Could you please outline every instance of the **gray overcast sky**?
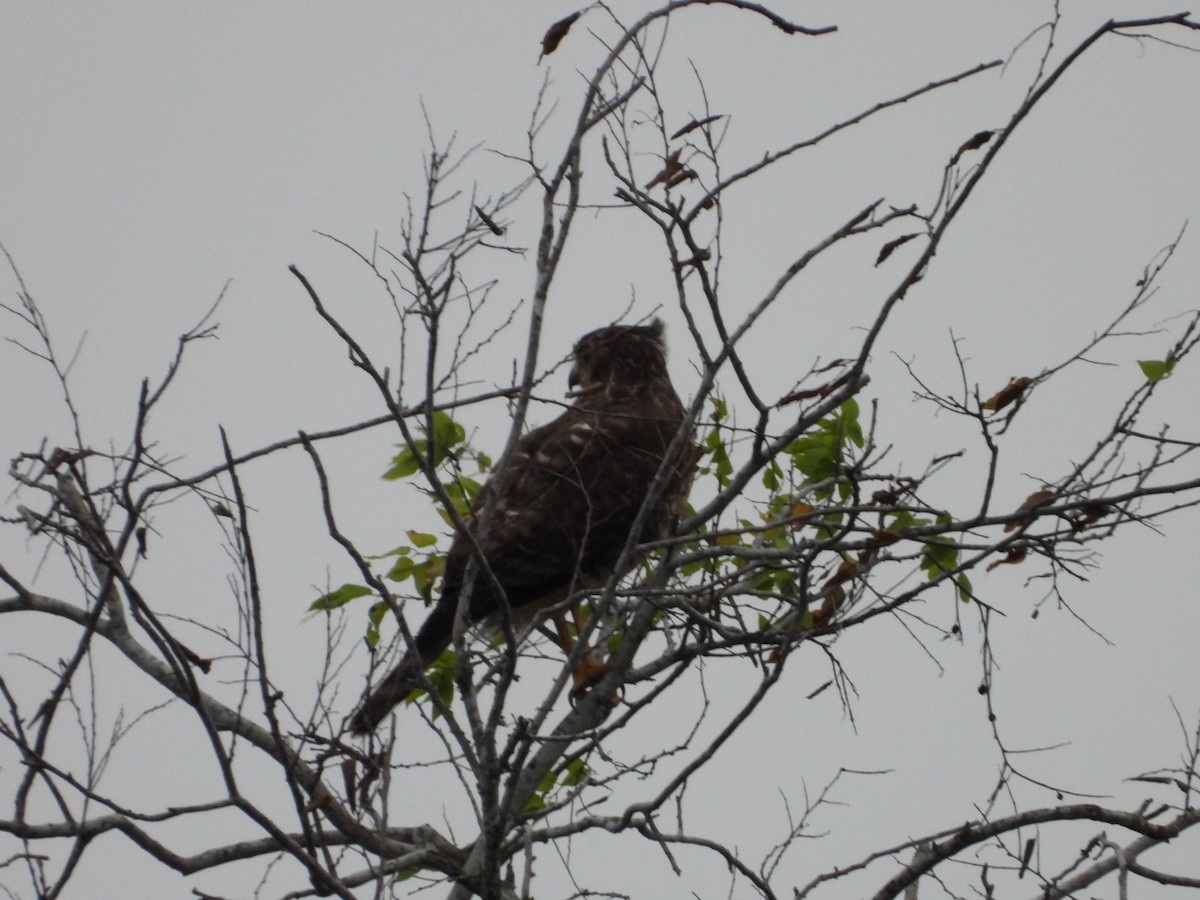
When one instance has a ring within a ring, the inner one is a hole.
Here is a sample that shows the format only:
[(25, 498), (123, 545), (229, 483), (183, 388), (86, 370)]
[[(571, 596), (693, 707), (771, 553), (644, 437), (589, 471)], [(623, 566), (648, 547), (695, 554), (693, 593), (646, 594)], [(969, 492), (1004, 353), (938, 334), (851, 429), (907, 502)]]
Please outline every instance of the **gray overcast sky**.
[[(181, 471), (198, 471), (219, 460), (218, 424), (226, 426), (237, 450), (379, 414), (379, 403), (310, 309), (286, 266), (296, 262), (343, 317), (387, 348), (390, 311), (377, 283), (321, 230), (360, 248), (399, 245), (405, 193), (419, 194), (427, 138), (422, 103), (440, 138), (518, 155), (546, 68), (557, 110), (538, 147), (551, 160), (601, 48), (582, 26), (613, 32), (594, 10), (540, 68), (535, 64), (541, 32), (572, 7), (534, 0), (524, 3), (5, 4), (0, 10), (0, 233), (66, 357), (86, 333), (71, 379), (87, 440), (97, 447), (127, 441), (140, 379), (162, 374), (179, 337), (228, 285), (218, 341), (194, 347), (154, 432)], [(938, 450), (978, 445), (968, 429), (909, 399), (914, 388), (893, 350), (941, 389), (954, 390), (951, 326), (984, 394), (1069, 356), (1130, 297), (1143, 268), (1200, 208), (1200, 55), (1152, 41), (1109, 40), (1071, 73), (1020, 131), (878, 349), (866, 398), (882, 398), (881, 435), (914, 467)], [(788, 857), (796, 883), (908, 836), (965, 820), (996, 778), (997, 757), (979, 695), (978, 635), (968, 626), (964, 645), (936, 645), (937, 663), (895, 623), (837, 645), (858, 692), (852, 724), (832, 693), (802, 700), (828, 673), (816, 656), (795, 666), (788, 685), (718, 757), (724, 774), (691, 802), (694, 825), (735, 821), (732, 839), (756, 859), (787, 829), (781, 791), (798, 807), (842, 767), (893, 772), (849, 781), (816, 827), (833, 833)], [(1050, 603), (1030, 618), (1046, 586), (1015, 569), (976, 578), (981, 593), (1007, 613), (996, 628), (1002, 734), (1014, 749), (1070, 744), (1026, 759), (1031, 776), (1064, 788), (1113, 794), (1111, 805), (1135, 806), (1150, 791), (1121, 779), (1176, 762), (1184, 744), (1171, 703), (1191, 725), (1200, 711), (1194, 515), (1112, 541), (1091, 581), (1069, 587), (1075, 610), (1111, 644)], [(672, 26), (662, 72), (680, 125), (702, 108), (688, 59), (702, 72), (712, 108), (733, 113), (724, 153), (731, 169), (896, 94), (988, 59), (1004, 58), (1053, 11), (1050, 3), (947, 2), (778, 4), (802, 23), (840, 26), (830, 37), (791, 38), (745, 15), (691, 9)], [(870, 201), (931, 204), (947, 157), (973, 132), (1002, 125), (1034, 74), (1045, 39), (1034, 36), (1005, 68), (891, 111), (729, 198), (724, 295), (753, 303), (790, 258)], [(279, 679), (301, 709), (309, 702), (324, 627), (302, 611), (318, 590), (354, 576), (324, 533), (311, 469), (298, 452), (249, 472)], [(674, 378), (685, 394), (695, 383), (655, 237), (642, 223), (583, 216), (548, 315), (545, 359), (560, 359), (577, 335), (617, 317), (632, 297), (635, 318), (666, 302)], [(865, 252), (820, 265), (770, 317), (749, 357), (761, 382), (781, 392), (816, 360), (851, 355), (894, 275)], [(1003, 472), (998, 490), (1014, 505), (1088, 449), (1140, 375), (1134, 361), (1166, 350), (1152, 335), (1104, 348), (1106, 367), (1078, 368), (1047, 390), (1006, 440), (1021, 469)], [(379, 481), (396, 436), (377, 431), (330, 451), (342, 517), (366, 553), (389, 550), (401, 528), (436, 527), (421, 501)], [(180, 505), (145, 568), (159, 609), (184, 616), (228, 604), (218, 535), (205, 511)], [(725, 897), (724, 868), (698, 856), (681, 880), (647, 847), (581, 842), (572, 863), (582, 882), (641, 895)], [(69, 440), (69, 423), (48, 368), (8, 343), (0, 347), (3, 456)], [(69, 897), (114, 896), (111, 886), (133, 871), (147, 896), (184, 897), (194, 888), (246, 897), (258, 870), (245, 867), (180, 880), (109, 837)], [(213, 774), (159, 728), (153, 768), (133, 736), (108, 775), (151, 798), (200, 799)], [(1200, 256), (1194, 222), (1140, 327), (1146, 330), (1196, 307)], [(415, 771), (401, 789), (418, 820), (470, 829), (453, 787)], [(1059, 45), (1066, 48), (1108, 17), (1180, 12), (1166, 2), (1067, 2)], [(461, 184), (493, 197), (526, 175), (518, 164), (482, 150), (470, 159)], [(1183, 371), (1166, 386), (1154, 415), (1194, 440), (1196, 376)], [(511, 306), (532, 292), (530, 260), (497, 255), (497, 305)], [(521, 345), (514, 331), (473, 369), (479, 388), (506, 381)], [(467, 417), (481, 449), (499, 452), (506, 414), (501, 406)], [(30, 575), (39, 557), (15, 527), (0, 534), (4, 564)], [(5, 631), (0, 652), (54, 652), (64, 634)], [(510, 243), (532, 248), (540, 220), (530, 197), (513, 209)], [(562, 865), (541, 850), (541, 897), (571, 893)], [(159, 701), (131, 676), (128, 692), (101, 698), (109, 713)], [(981, 461), (970, 455), (938, 501), (954, 507), (956, 484), (974, 485)], [(1167, 866), (1200, 856), (1194, 836), (1152, 858)], [(365, 657), (345, 672), (344, 710), (358, 697)], [(19, 768), (0, 751), (0, 809)], [(723, 673), (734, 703), (757, 676)], [(226, 835), (209, 836), (168, 835), (189, 853)], [(842, 897), (876, 888), (891, 872), (877, 869)], [(70, 580), (50, 568), (38, 588), (63, 592)], [(599, 175), (603, 163), (593, 145), (584, 170)], [(1050, 804), (1054, 796), (1030, 791), (1025, 806)], [(625, 872), (611, 871), (617, 850), (631, 855)], [(648, 5), (613, 4), (629, 20)], [(593, 200), (612, 187), (599, 177)]]

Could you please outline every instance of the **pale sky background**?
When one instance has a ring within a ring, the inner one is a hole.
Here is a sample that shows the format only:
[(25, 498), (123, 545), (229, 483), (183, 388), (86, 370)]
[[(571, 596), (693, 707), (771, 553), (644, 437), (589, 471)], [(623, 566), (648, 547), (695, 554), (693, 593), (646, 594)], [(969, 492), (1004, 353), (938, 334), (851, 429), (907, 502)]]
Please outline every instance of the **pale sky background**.
[[(426, 108), (437, 136), (518, 155), (546, 68), (558, 109), (537, 150), (551, 164), (601, 47), (584, 26), (614, 35), (602, 12), (590, 11), (551, 58), (536, 66), (541, 33), (574, 7), (533, 0), (524, 3), (5, 4), (0, 10), (0, 241), (12, 255), (65, 357), (85, 338), (70, 380), (90, 446), (127, 442), (141, 378), (161, 376), (181, 335), (228, 285), (218, 340), (194, 345), (152, 431), (181, 474), (217, 463), (222, 424), (237, 451), (379, 414), (381, 404), (286, 270), (297, 263), (335, 311), (385, 355), (396, 338), (388, 300), (363, 267), (315, 230), (362, 248), (399, 245), (405, 193), (421, 194)], [(1021, 127), (877, 347), (863, 401), (880, 398), (879, 439), (914, 473), (934, 454), (967, 448), (967, 457), (925, 497), (966, 515), (977, 502), (983, 449), (971, 429), (910, 399), (914, 388), (894, 351), (943, 391), (957, 387), (948, 331), (955, 330), (983, 395), (1068, 357), (1132, 297), (1143, 268), (1200, 210), (1200, 54), (1160, 43), (1109, 38), (1086, 58)], [(843, 781), (812, 827), (830, 835), (794, 848), (774, 881), (778, 891), (906, 838), (971, 819), (996, 780), (998, 760), (979, 686), (978, 617), (963, 609), (964, 643), (932, 643), (937, 663), (892, 620), (852, 631), (835, 647), (858, 691), (851, 723), (832, 691), (804, 700), (828, 675), (817, 653), (794, 660), (783, 684), (687, 795), (688, 825), (759, 860), (787, 831), (786, 794), (794, 816), (843, 767), (891, 774)], [(1034, 565), (973, 576), (979, 593), (1006, 614), (994, 627), (999, 728), (1010, 749), (1057, 748), (1019, 758), (1030, 776), (1118, 808), (1175, 797), (1123, 779), (1178, 762), (1185, 745), (1172, 702), (1190, 729), (1200, 715), (1197, 517), (1189, 513), (1115, 537), (1087, 582), (1067, 586), (1074, 610), (1111, 645), (1051, 602), (1031, 616), (1046, 587)], [(747, 15), (697, 7), (674, 20), (661, 72), (679, 126), (702, 109), (689, 59), (701, 70), (713, 109), (733, 114), (723, 164), (731, 170), (882, 100), (986, 60), (1003, 58), (1054, 11), (1050, 2), (775, 3), (804, 25), (839, 25), (830, 37), (790, 37)], [(977, 130), (1002, 126), (1026, 89), (1044, 45), (1044, 33), (1017, 51), (1009, 66), (887, 112), (728, 197), (723, 291), (732, 317), (750, 307), (789, 260), (874, 199), (929, 207), (950, 154)], [(276, 679), (299, 710), (310, 707), (325, 626), (303, 612), (314, 595), (355, 575), (325, 533), (312, 466), (298, 450), (246, 468)], [(581, 217), (549, 307), (544, 360), (560, 359), (577, 336), (618, 316), (633, 295), (635, 318), (665, 306), (675, 382), (686, 396), (697, 384), (656, 234), (633, 214)], [(816, 360), (849, 356), (916, 245), (874, 270), (879, 240), (839, 251), (792, 287), (745, 353), (768, 396), (782, 392)], [(1038, 393), (1005, 440), (997, 509), (1012, 507), (1091, 448), (1140, 376), (1135, 360), (1163, 356), (1169, 339), (1161, 333), (1111, 344), (1096, 355), (1113, 366), (1076, 367)], [(142, 578), (156, 610), (235, 628), (219, 534), (202, 504), (192, 498), (161, 511)], [(149, 809), (212, 798), (216, 780), (195, 720), (174, 707), (152, 718), (120, 747), (102, 786)], [(342, 523), (366, 553), (390, 550), (404, 528), (435, 527), (423, 500), (379, 479), (398, 436), (381, 429), (324, 448)], [(634, 895), (726, 897), (729, 877), (715, 856), (680, 851), (682, 878), (645, 842), (589, 835), (573, 844), (571, 865), (580, 885)], [(68, 898), (115, 896), (133, 878), (144, 896), (252, 895), (261, 862), (180, 878), (111, 835), (89, 850)], [(11, 344), (0, 345), (3, 457), (69, 440), (69, 423), (49, 369)], [(396, 824), (430, 824), (474, 836), (453, 780), (415, 768), (397, 774)], [(1193, 221), (1138, 328), (1170, 327), (1200, 302), (1200, 224)], [(53, 660), (73, 646), (71, 631), (12, 616), (0, 629), (0, 666), (6, 678), (40, 687), (44, 676), (20, 654)], [(1065, 1), (1058, 47), (1069, 47), (1106, 18), (1181, 12), (1185, 4)], [(1172, 422), (1174, 437), (1200, 439), (1194, 415), (1197, 380), (1192, 359), (1158, 396), (1144, 425)], [(126, 665), (98, 661), (99, 708), (109, 719), (162, 701)], [(500, 278), (492, 303), (505, 310), (533, 292), (531, 258), (499, 254), (474, 259), (474, 279)], [(494, 197), (526, 175), (519, 165), (480, 149), (463, 169), (461, 188)], [(614, 750), (633, 759), (696, 714), (694, 689), (668, 716), (637, 721)], [(163, 841), (188, 854), (254, 831), (234, 817), (213, 816), (209, 833), (162, 828)], [(714, 706), (730, 709), (753, 687), (754, 671), (731, 663), (705, 672)], [(522, 344), (516, 329), (474, 363), (478, 390), (506, 380)], [(0, 532), (0, 560), (25, 577), (38, 569), (40, 547), (11, 526)], [(500, 452), (507, 417), (502, 404), (462, 416), (481, 450)], [(1200, 835), (1144, 856), (1143, 862), (1199, 878)], [(566, 897), (574, 890), (553, 849), (538, 850), (536, 897)], [(874, 892), (897, 870), (886, 861), (816, 897), (852, 898)], [(508, 241), (532, 249), (540, 223), (533, 193), (511, 211)], [(1064, 867), (1097, 827), (1042, 832)], [(366, 654), (347, 664), (338, 708), (347, 713), (361, 692)], [(594, 143), (583, 162), (593, 200), (611, 195)], [(70, 597), (70, 576), (54, 564), (40, 572), (37, 589)], [(0, 749), (0, 818), (20, 766)], [(921, 614), (946, 625), (956, 613), (950, 595), (929, 598)], [(1055, 804), (1053, 792), (1021, 787), (1022, 808)], [(415, 755), (437, 752), (408, 711)], [(263, 896), (300, 886), (290, 865)], [(1183, 890), (1144, 886), (1139, 898), (1183, 897)], [(650, 6), (618, 1), (617, 14), (631, 20)], [(1086, 895), (1116, 897), (1112, 878)], [(28, 340), (10, 316), (0, 333)], [(535, 406), (529, 421), (545, 422), (554, 412)], [(0, 837), (0, 861), (17, 851)], [(16, 284), (3, 272), (5, 303)]]

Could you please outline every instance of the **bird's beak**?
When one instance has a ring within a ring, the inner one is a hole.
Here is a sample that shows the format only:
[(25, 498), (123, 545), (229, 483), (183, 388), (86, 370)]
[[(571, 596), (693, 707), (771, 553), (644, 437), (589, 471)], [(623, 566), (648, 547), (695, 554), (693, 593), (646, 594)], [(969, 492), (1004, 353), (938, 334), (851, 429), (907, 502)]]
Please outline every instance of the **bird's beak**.
[(581, 379), (577, 365), (573, 365), (568, 376), (568, 382), (569, 392), (573, 392), (577, 390), (581, 383)]

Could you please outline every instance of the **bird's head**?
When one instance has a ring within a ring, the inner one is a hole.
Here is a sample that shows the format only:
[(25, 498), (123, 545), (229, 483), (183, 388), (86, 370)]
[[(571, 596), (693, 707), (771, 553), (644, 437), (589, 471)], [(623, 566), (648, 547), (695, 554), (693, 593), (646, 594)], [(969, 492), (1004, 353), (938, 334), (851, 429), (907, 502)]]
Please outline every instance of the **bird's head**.
[(664, 326), (660, 319), (655, 319), (645, 326), (611, 326), (591, 332), (577, 341), (573, 353), (573, 364), (568, 380), (572, 396), (589, 395), (598, 392), (611, 392), (612, 388), (635, 390), (640, 386), (667, 377), (665, 344), (663, 338)]

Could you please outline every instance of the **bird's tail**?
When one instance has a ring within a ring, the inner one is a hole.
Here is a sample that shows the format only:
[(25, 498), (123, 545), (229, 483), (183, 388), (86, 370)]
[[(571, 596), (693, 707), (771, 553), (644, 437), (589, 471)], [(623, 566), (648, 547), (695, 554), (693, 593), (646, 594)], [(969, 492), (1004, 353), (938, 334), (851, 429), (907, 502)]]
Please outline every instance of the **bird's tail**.
[(450, 645), (453, 617), (439, 603), (414, 638), (415, 645), (366, 697), (352, 716), (349, 725), (353, 733), (363, 735), (373, 732), (392, 710), (409, 696), (415, 690), (421, 688), (421, 674)]
[(414, 653), (410, 653), (368, 694), (351, 718), (349, 727), (353, 733), (363, 735), (373, 732), (388, 714), (415, 690), (420, 687), (419, 678), (425, 667), (420, 657)]

